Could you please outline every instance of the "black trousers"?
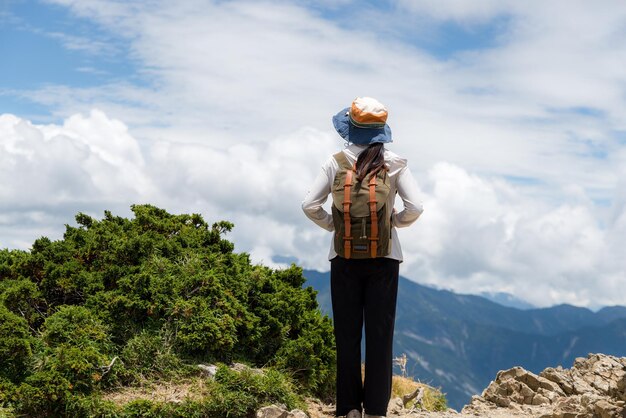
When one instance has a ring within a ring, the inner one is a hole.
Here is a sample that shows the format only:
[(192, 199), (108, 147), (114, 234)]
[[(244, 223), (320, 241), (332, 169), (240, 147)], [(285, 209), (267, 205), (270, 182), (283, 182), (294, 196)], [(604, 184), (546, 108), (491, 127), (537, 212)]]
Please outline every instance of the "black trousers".
[[(347, 260), (338, 256), (331, 260), (331, 291), (334, 327), (337, 351), (336, 402), (336, 416), (346, 415), (351, 409), (364, 410), (367, 414), (385, 416), (391, 392), (392, 364), (392, 349), (399, 271), (399, 261), (387, 258), (357, 260), (351, 259)], [(365, 324), (365, 379), (363, 385), (361, 378), (361, 341), (363, 324)]]

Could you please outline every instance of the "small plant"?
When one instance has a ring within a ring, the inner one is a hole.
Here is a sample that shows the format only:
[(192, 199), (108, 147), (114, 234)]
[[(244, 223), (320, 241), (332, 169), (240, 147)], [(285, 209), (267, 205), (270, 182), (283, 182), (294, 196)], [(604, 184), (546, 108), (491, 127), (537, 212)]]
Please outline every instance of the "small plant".
[(122, 351), (121, 360), (124, 365), (123, 370), (119, 370), (118, 373), (124, 384), (135, 384), (150, 379), (170, 379), (185, 374), (187, 367), (183, 363), (180, 358), (173, 353), (167, 344), (160, 335), (144, 331), (129, 340)]
[(422, 394), (421, 399), (416, 400), (412, 399), (405, 403), (405, 408), (410, 409), (412, 408), (430, 411), (447, 411), (447, 402), (444, 394), (439, 390), (423, 383), (414, 381), (411, 377), (393, 376), (392, 381), (392, 397), (399, 397), (404, 400), (417, 391), (421, 390)]
[(264, 369), (261, 371), (257, 369), (245, 368), (240, 371), (235, 371), (223, 365), (219, 367), (214, 380), (219, 384), (220, 390), (226, 398), (230, 398), (235, 395), (236, 402), (240, 404), (239, 409), (245, 410), (247, 407), (247, 413), (252, 413), (257, 408), (263, 405), (275, 403), (284, 404), (289, 410), (298, 407), (302, 407), (302, 400), (296, 393), (293, 382), (285, 374), (273, 369)]
[(402, 354), (402, 355), (393, 359), (394, 366), (395, 365), (397, 365), (400, 369), (402, 378), (407, 376), (406, 372), (407, 362), (407, 357), (405, 353)]

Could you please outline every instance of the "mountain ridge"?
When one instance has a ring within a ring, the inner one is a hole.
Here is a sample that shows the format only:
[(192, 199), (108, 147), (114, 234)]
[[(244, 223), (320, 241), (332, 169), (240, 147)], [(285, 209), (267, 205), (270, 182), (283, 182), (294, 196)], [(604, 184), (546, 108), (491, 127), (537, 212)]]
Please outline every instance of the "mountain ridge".
[[(501, 305), (477, 295), (463, 295), (422, 285), (400, 277), (394, 343), (394, 356), (406, 354), (409, 360), (409, 374), (434, 386), (441, 386), (446, 393), (451, 406), (458, 409), (468, 402), (472, 396), (484, 388), (498, 371), (517, 366), (536, 372), (550, 366), (570, 366), (576, 357), (584, 356), (591, 352), (601, 352), (618, 356), (626, 353), (626, 307), (608, 307), (595, 312), (585, 308), (564, 304), (551, 307), (522, 310)], [(322, 311), (331, 315), (329, 273), (305, 270), (306, 286), (311, 284), (318, 292), (318, 302)]]

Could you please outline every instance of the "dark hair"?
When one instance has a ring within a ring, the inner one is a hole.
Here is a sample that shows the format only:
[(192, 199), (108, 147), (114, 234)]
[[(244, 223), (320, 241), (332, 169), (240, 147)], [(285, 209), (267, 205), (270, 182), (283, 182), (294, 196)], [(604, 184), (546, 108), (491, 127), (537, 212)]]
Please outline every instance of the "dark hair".
[(356, 176), (358, 181), (362, 181), (368, 174), (376, 175), (381, 169), (385, 169), (384, 160), (384, 147), (382, 143), (373, 143), (360, 153), (357, 159), (356, 166)]

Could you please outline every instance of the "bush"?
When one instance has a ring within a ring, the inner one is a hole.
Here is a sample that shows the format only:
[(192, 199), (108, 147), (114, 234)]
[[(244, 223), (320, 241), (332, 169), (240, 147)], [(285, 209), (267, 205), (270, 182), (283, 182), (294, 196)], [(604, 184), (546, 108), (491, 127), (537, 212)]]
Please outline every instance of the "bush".
[(309, 325), (297, 339), (289, 340), (283, 344), (276, 354), (274, 362), (275, 366), (287, 372), (291, 371), (293, 377), (311, 393), (327, 400), (335, 394), (335, 354), (333, 334), (330, 330), (332, 326), (328, 317), (321, 317), (317, 315), (309, 315)]
[(123, 418), (122, 408), (110, 401), (105, 401), (96, 395), (79, 395), (70, 397), (65, 407), (65, 415), (72, 418), (90, 418), (94, 417), (103, 418)]
[(31, 338), (27, 322), (22, 318), (7, 310), (4, 306), (0, 305), (0, 379), (4, 378), (13, 382), (19, 382), (25, 375), (29, 367), (32, 356), (31, 344), (33, 339)]
[[(237, 400), (227, 399), (234, 402), (238, 405), (237, 409), (244, 413), (250, 413), (262, 405), (276, 403), (285, 405), (287, 409), (292, 409), (298, 407), (302, 407), (302, 401), (296, 393), (294, 384), (287, 376), (279, 371), (271, 369), (264, 369), (262, 373), (254, 369), (247, 368), (241, 371), (236, 371), (222, 365), (218, 369), (214, 380), (221, 386), (222, 392), (226, 398), (230, 398), (229, 394), (234, 394)], [(229, 409), (223, 409), (223, 411), (232, 411)]]
[[(60, 414), (63, 409), (74, 408), (74, 413), (91, 408), (107, 409), (107, 404), (96, 402), (98, 390), (117, 384), (136, 384), (146, 379), (168, 379), (187, 375), (190, 369), (184, 363), (240, 361), (259, 367), (270, 366), (290, 376), (305, 393), (330, 394), (334, 378), (334, 341), (331, 321), (319, 313), (314, 290), (303, 287), (302, 270), (295, 266), (281, 271), (252, 265), (247, 254), (233, 253), (233, 244), (222, 237), (234, 226), (226, 221), (208, 225), (200, 215), (174, 215), (150, 205), (133, 205), (134, 219), (113, 216), (108, 210), (101, 221), (80, 213), (76, 216), (77, 226), (67, 226), (62, 240), (52, 241), (44, 237), (34, 241), (31, 251), (0, 250), (0, 375), (19, 385), (15, 392), (17, 408), (27, 414)], [(235, 377), (221, 371), (224, 379), (215, 389), (215, 403), (199, 403), (208, 411), (224, 412), (229, 401), (237, 411), (247, 411), (256, 401), (236, 389), (238, 379), (247, 379), (242, 385), (257, 388), (260, 399), (288, 398), (285, 385), (277, 381), (273, 383), (281, 393), (262, 389), (269, 377)], [(128, 408), (154, 408), (171, 411), (179, 407), (140, 403)]]
[(16, 392), (16, 411), (30, 417), (63, 416), (65, 406), (71, 394), (73, 386), (62, 374), (54, 370), (48, 370), (35, 373), (27, 378), (18, 388)]
[(44, 310), (45, 302), (41, 297), (37, 284), (27, 279), (22, 279), (18, 280), (9, 280), (5, 281), (4, 291), (1, 292), (2, 302), (10, 311), (23, 317), (31, 328), (38, 328), (43, 321), (44, 317), (41, 312)]
[(13, 383), (7, 380), (0, 378), (0, 418), (10, 418), (14, 416), (13, 409), (12, 407), (14, 399), (16, 399), (15, 393), (17, 388)]
[(178, 356), (175, 355), (161, 336), (144, 331), (129, 340), (123, 349), (120, 358), (124, 366), (117, 371), (117, 375), (122, 382), (126, 384), (137, 384), (150, 379), (170, 379), (191, 374), (195, 369), (185, 365)]
[(111, 359), (107, 353), (112, 349), (107, 333), (107, 329), (95, 316), (92, 312), (81, 306), (62, 306), (56, 313), (46, 319), (43, 325), (41, 334), (44, 345), (42, 352), (37, 355), (35, 368), (38, 372), (25, 381), (32, 386), (32, 379), (38, 379), (51, 382), (56, 387), (50, 396), (44, 394), (37, 396), (40, 404), (48, 400), (54, 402), (61, 402), (69, 392), (64, 392), (57, 388), (69, 386), (67, 391), (71, 390), (82, 393), (89, 393), (98, 385), (104, 374)]
[(56, 313), (46, 319), (43, 325), (42, 338), (46, 345), (50, 347), (56, 347), (62, 345), (70, 345), (82, 348), (92, 347), (96, 350), (106, 352), (112, 348), (110, 342), (107, 328), (96, 316), (93, 312), (86, 308), (81, 306), (61, 306)]

